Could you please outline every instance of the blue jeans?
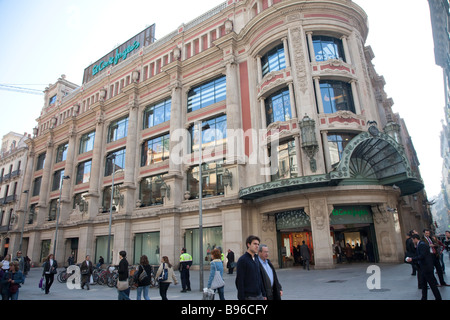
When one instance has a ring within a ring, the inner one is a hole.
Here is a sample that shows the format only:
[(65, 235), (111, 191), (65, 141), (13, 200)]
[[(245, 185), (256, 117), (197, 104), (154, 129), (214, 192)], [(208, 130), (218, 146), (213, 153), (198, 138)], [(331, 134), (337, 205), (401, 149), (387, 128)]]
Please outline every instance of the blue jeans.
[(150, 299), (148, 295), (149, 290), (149, 286), (140, 286), (138, 287), (137, 288), (137, 300), (141, 300), (141, 294), (142, 292), (145, 300), (150, 300)]
[(130, 300), (129, 296), (130, 290), (130, 288), (127, 289), (122, 291), (119, 291), (118, 289), (118, 300)]
[(224, 286), (221, 287), (216, 289), (214, 289), (214, 293), (215, 292), (217, 291), (219, 295), (220, 300), (225, 300), (224, 293)]

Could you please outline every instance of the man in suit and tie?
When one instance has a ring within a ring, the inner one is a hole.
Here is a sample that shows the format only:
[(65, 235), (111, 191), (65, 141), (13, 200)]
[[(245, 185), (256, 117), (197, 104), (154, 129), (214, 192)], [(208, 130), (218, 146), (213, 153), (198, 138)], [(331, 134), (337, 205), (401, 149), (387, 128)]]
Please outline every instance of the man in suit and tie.
[(424, 229), (423, 232), (423, 240), (429, 245), (430, 249), (429, 248), (432, 257), (433, 263), (434, 268), (436, 269), (436, 273), (438, 274), (439, 281), (441, 286), (448, 286), (444, 279), (442, 267), (440, 263), (440, 258), (439, 245), (435, 242), (431, 236), (431, 231), (428, 229)]
[(433, 274), (434, 270), (433, 260), (429, 245), (425, 241), (421, 240), (419, 235), (413, 234), (411, 237), (416, 247), (416, 255), (413, 257), (407, 257), (405, 262), (412, 262), (418, 264), (419, 272), (419, 283), (421, 283), (422, 291), (422, 300), (427, 300), (427, 285), (428, 283), (434, 295), (436, 300), (443, 300), (438, 289), (437, 281)]

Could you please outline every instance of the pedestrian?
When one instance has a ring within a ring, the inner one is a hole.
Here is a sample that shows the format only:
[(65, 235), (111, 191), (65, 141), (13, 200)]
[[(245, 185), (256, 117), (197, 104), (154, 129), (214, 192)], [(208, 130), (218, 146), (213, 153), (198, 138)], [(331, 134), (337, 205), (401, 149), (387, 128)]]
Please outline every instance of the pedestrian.
[(148, 258), (146, 255), (142, 255), (140, 259), (140, 263), (138, 269), (138, 270), (135, 275), (135, 282), (137, 285), (137, 300), (141, 300), (141, 296), (142, 294), (145, 300), (150, 300), (148, 293), (149, 293), (149, 289), (151, 281), (151, 271), (152, 273), (151, 267), (149, 263)]
[(68, 259), (67, 262), (68, 262), (68, 266), (74, 265), (75, 263), (74, 255), (72, 254), (71, 254)]
[(347, 242), (345, 249), (345, 255), (348, 263), (351, 263), (353, 256), (353, 250), (350, 244), (348, 243)]
[(163, 256), (161, 260), (161, 263), (159, 267), (155, 276), (155, 279), (157, 279), (163, 274), (167, 272), (167, 279), (162, 278), (159, 282), (159, 290), (162, 300), (168, 300), (167, 297), (167, 292), (169, 287), (172, 282), (172, 280), (176, 286), (178, 282), (174, 272), (173, 267), (169, 260), (167, 256)]
[(128, 269), (129, 264), (126, 258), (126, 251), (120, 251), (119, 254), (119, 258), (120, 260), (118, 270), (118, 281), (117, 285), (118, 293), (118, 300), (130, 300), (129, 296), (130, 292), (130, 289), (128, 283), (129, 272)]
[(237, 273), (235, 283), (237, 290), (237, 296), (238, 300), (266, 300), (266, 294), (263, 283), (259, 265), (259, 260), (257, 257), (257, 253), (259, 249), (260, 239), (256, 236), (250, 235), (246, 240), (247, 251), (238, 259), (237, 266)]
[(189, 269), (192, 264), (192, 257), (191, 255), (187, 253), (186, 248), (182, 248), (181, 251), (180, 260), (180, 264), (179, 268), (181, 276), (180, 275), (181, 279), (182, 288), (181, 292), (185, 293), (183, 292), (191, 291), (190, 280), (190, 273)]
[(303, 268), (309, 270), (310, 270), (310, 268), (309, 266), (311, 257), (310, 252), (308, 247), (305, 243), (305, 241), (302, 241), (302, 245), (300, 247), (300, 254), (301, 258), (303, 261)]
[(275, 269), (269, 259), (268, 260), (269, 254), (269, 250), (267, 246), (263, 244), (259, 246), (259, 251), (258, 255), (263, 282), (266, 294), (267, 300), (281, 300), (282, 294), (283, 296), (282, 287), (280, 283), (279, 283), (277, 275)]
[(440, 263), (439, 250), (439, 245), (432, 239), (431, 235), (431, 231), (428, 229), (424, 229), (423, 232), (423, 237), (424, 241), (426, 241), (430, 248), (430, 252), (432, 257), (433, 264), (436, 269), (436, 271), (438, 275), (439, 281), (441, 286), (448, 286), (443, 277), (443, 273), (442, 268)]
[(53, 254), (49, 254), (45, 261), (44, 260), (43, 268), (43, 272), (42, 276), (45, 277), (45, 294), (49, 294), (50, 288), (53, 283), (54, 279), (54, 275), (57, 273), (57, 269), (58, 265), (56, 260), (54, 258)]
[(430, 252), (430, 247), (425, 241), (421, 240), (419, 234), (413, 234), (411, 237), (416, 247), (416, 252), (415, 256), (406, 258), (406, 262), (415, 262), (418, 264), (420, 280), (422, 292), (422, 300), (427, 300), (427, 295), (428, 285), (429, 285), (434, 295), (436, 300), (443, 300), (437, 287), (437, 282), (435, 277), (433, 273), (434, 269), (434, 265), (432, 255)]
[(101, 255), (99, 259), (99, 260), (96, 266), (98, 267), (96, 268), (100, 268), (104, 263), (104, 259)]
[(235, 257), (234, 252), (230, 249), (228, 249), (227, 257), (227, 262), (228, 274), (233, 274), (233, 273), (235, 266)]
[(25, 269), (25, 265), (26, 263), (24, 257), (23, 258), (22, 253), (20, 250), (16, 252), (16, 256), (13, 260), (13, 261), (17, 261), (19, 264), (19, 268), (22, 273), (24, 273)]
[[(219, 249), (216, 248), (211, 251), (210, 273), (207, 286), (210, 289), (212, 284), (217, 270), (220, 272), (220, 276), (223, 281), (223, 263), (221, 259), (221, 253)], [(214, 287), (214, 292), (218, 291), (220, 299), (221, 300), (225, 300), (224, 291), (224, 286), (221, 287), (215, 288)]]
[(6, 296), (6, 300), (18, 300), (19, 293), (19, 289), (23, 283), (24, 279), (23, 274), (19, 266), (19, 262), (13, 261), (10, 265), (10, 269), (3, 275), (2, 280), (2, 297), (4, 301)]
[[(415, 253), (416, 249), (413, 241), (411, 237), (413, 234), (417, 234), (418, 233), (414, 230), (410, 230), (407, 235), (406, 244), (406, 251), (405, 253), (406, 257), (411, 257), (415, 255)], [(417, 272), (417, 264), (415, 263), (411, 263), (412, 268), (412, 272), (411, 274), (412, 276), (416, 276)]]
[(9, 254), (7, 254), (2, 261), (3, 266), (2, 267), (3, 270), (9, 270), (11, 259), (11, 255)]
[(84, 289), (85, 284), (87, 286), (87, 290), (90, 290), (90, 278), (93, 272), (93, 264), (90, 260), (90, 256), (86, 255), (85, 259), (81, 264), (80, 268), (81, 278), (81, 289)]

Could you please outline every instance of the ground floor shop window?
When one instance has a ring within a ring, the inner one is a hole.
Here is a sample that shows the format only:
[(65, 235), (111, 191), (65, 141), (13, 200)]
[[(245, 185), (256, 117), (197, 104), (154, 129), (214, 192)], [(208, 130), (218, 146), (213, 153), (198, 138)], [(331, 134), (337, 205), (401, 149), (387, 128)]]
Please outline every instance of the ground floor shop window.
[(160, 261), (160, 232), (151, 232), (149, 233), (144, 233), (136, 234), (135, 238), (134, 257), (134, 264), (139, 264), (141, 255), (146, 255), (148, 258), (150, 264), (155, 265), (159, 265)]
[(103, 257), (106, 264), (110, 264), (112, 260), (113, 260), (113, 250), (112, 250), (114, 243), (114, 236), (111, 236), (110, 247), (111, 252), (110, 253), (110, 259), (111, 261), (105, 261), (107, 260), (108, 236), (100, 236), (96, 238), (95, 263), (98, 263), (100, 257)]
[[(219, 248), (223, 254), (225, 249), (222, 246), (222, 227), (209, 227), (207, 228), (203, 228), (203, 258), (204, 262), (209, 262), (211, 259), (211, 251), (216, 248)], [(193, 264), (198, 265), (200, 256), (199, 251), (199, 229), (190, 229), (186, 230), (185, 237), (185, 248), (187, 249), (187, 253), (191, 254), (193, 260)]]
[(47, 258), (50, 253), (51, 240), (43, 240), (41, 243), (41, 247), (40, 262), (42, 262)]

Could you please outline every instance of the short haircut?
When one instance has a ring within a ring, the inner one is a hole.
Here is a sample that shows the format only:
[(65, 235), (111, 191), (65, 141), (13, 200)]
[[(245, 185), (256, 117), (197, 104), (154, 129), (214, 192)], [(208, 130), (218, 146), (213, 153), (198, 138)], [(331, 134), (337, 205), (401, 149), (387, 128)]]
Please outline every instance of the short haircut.
[(254, 240), (258, 240), (256, 241), (260, 242), (260, 238), (256, 236), (252, 235), (251, 235), (247, 237), (246, 242), (247, 248)]
[(420, 236), (418, 234), (414, 234), (410, 237), (413, 239), (417, 239), (420, 240)]
[(121, 256), (124, 258), (126, 257), (126, 251), (120, 251), (119, 254)]
[(268, 246), (264, 244), (260, 244), (259, 248), (259, 252), (263, 252), (262, 251), (264, 247), (268, 247)]

